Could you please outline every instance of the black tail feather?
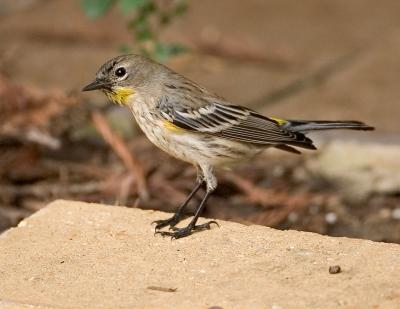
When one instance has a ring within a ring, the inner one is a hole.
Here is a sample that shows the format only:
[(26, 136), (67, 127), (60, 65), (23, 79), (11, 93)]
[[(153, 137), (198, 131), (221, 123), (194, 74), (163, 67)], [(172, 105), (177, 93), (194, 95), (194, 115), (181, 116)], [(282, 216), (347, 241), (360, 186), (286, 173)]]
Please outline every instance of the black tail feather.
[(345, 129), (356, 130), (374, 130), (374, 127), (368, 125), (362, 122), (358, 121), (322, 121), (318, 120), (316, 121), (294, 120), (287, 120), (281, 124), (281, 127), (296, 134), (297, 134), (297, 140), (274, 146), (276, 148), (294, 153), (301, 153), (296, 149), (290, 146), (292, 146), (310, 149), (316, 149), (311, 139), (307, 138), (304, 134), (310, 131), (319, 130)]
[(362, 130), (374, 130), (374, 128), (362, 122), (358, 121), (318, 121), (320, 120), (314, 121), (292, 120), (288, 120), (281, 126), (289, 131), (296, 132), (305, 132), (317, 130), (326, 130), (339, 129)]

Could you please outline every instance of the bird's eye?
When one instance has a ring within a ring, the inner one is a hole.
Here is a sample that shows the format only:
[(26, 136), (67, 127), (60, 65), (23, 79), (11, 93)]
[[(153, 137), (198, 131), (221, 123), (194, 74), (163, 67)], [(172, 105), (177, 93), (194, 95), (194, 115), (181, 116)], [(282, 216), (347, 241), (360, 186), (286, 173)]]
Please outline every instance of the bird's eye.
[(118, 77), (123, 77), (126, 73), (126, 69), (122, 67), (118, 68), (115, 72), (115, 75)]

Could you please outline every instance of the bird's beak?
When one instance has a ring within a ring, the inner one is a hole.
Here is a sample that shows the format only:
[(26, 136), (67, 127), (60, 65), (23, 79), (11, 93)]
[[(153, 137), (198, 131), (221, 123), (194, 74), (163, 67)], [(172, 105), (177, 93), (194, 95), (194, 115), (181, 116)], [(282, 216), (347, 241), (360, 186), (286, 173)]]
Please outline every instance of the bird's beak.
[(97, 79), (91, 83), (85, 86), (82, 90), (83, 91), (91, 91), (100, 89), (104, 88), (107, 84), (104, 81)]

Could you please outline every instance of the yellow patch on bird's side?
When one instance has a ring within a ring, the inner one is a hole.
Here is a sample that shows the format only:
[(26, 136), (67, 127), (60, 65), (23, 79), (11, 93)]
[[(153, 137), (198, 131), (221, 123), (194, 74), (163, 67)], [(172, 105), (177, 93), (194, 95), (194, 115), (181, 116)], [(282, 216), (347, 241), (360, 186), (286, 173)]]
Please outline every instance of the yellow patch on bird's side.
[(120, 105), (124, 105), (128, 103), (128, 100), (127, 100), (129, 96), (134, 94), (135, 92), (133, 88), (127, 87), (119, 87), (117, 88), (111, 92), (107, 91), (107, 95), (111, 101), (112, 100), (115, 104), (116, 103)]
[(181, 128), (166, 120), (164, 120), (163, 123), (165, 128), (166, 128), (171, 131), (178, 132), (176, 133), (181, 133), (185, 130)]
[(271, 119), (277, 122), (280, 126), (285, 124), (287, 122), (286, 120), (272, 117), (270, 117)]

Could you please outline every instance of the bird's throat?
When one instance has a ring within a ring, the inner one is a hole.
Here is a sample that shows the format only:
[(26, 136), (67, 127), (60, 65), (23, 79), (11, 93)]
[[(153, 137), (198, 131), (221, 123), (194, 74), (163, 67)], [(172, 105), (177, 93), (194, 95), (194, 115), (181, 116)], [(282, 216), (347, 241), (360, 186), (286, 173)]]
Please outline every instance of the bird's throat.
[(113, 102), (120, 105), (124, 105), (128, 104), (128, 102), (129, 96), (133, 95), (135, 92), (134, 88), (128, 87), (120, 87), (116, 88), (111, 91), (106, 91), (106, 94), (109, 99)]

